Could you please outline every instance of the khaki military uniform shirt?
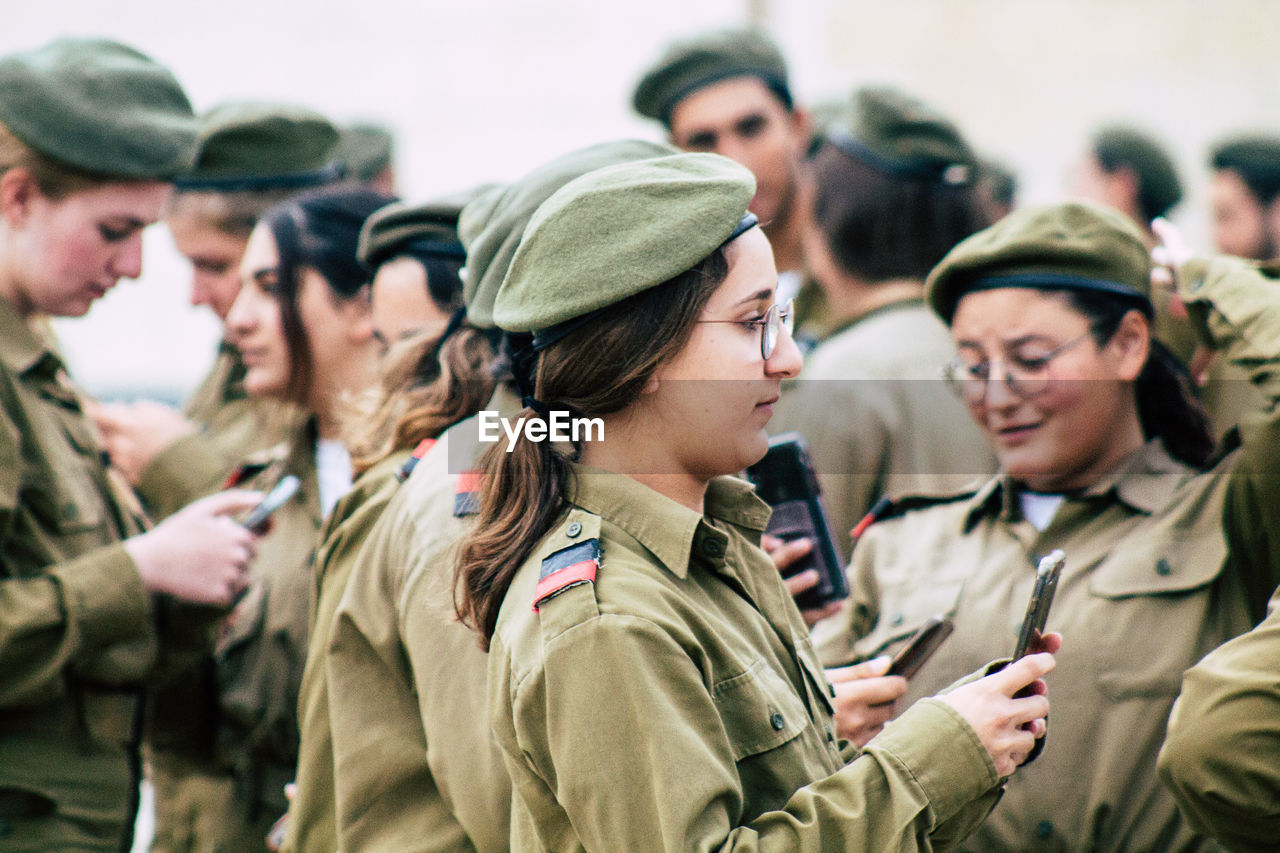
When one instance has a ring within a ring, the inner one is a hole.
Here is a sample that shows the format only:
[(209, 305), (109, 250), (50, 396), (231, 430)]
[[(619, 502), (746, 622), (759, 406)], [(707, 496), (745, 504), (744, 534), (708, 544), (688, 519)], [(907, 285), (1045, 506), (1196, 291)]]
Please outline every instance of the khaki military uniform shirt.
[(880, 497), (916, 493), (948, 493), (989, 476), (996, 468), (994, 456), (960, 399), (941, 381), (940, 368), (956, 356), (947, 328), (919, 299), (897, 302), (866, 314), (822, 343), (807, 359), (799, 379), (788, 385), (768, 427), (773, 434), (794, 430), (805, 435), (841, 556), (847, 561), (851, 550), (850, 531)]
[[(452, 426), (416, 466), (369, 535), (353, 569), (335, 619), (327, 663), (335, 762), (339, 836), (343, 850), (433, 851), (442, 850), (502, 851), (509, 848), (510, 782), (490, 733), (486, 699), (486, 658), (475, 634), (455, 619), (451, 587), (458, 543), (472, 523), (479, 486), (471, 472), (487, 444), (479, 443), (476, 417)], [(501, 388), (485, 408), (508, 418), (521, 409), (520, 402)]]
[(0, 300), (0, 850), (118, 849), (131, 830), (138, 777), (137, 750), (141, 685), (156, 664), (157, 640), (152, 601), (121, 541), (142, 528), (108, 480), (94, 435), (59, 357), (4, 300)]
[[(1274, 472), (1280, 447), (1266, 432), (1254, 434), (1207, 472), (1195, 471), (1169, 457), (1159, 439), (1149, 443), (1103, 481), (1066, 500), (1041, 532), (1021, 515), (1013, 483), (999, 476), (972, 495), (914, 510), (871, 527), (855, 551), (851, 572), (852, 607), (834, 623), (818, 625), (814, 635), (827, 663), (892, 651), (926, 618), (939, 612), (955, 619), (955, 632), (912, 681), (903, 702), (927, 695), (989, 658), (1010, 653), (1029, 597), (1037, 558), (1059, 547), (1068, 558), (1047, 626), (1065, 639), (1049, 680), (1052, 701), (1050, 733), (1043, 756), (1012, 778), (1002, 803), (963, 848), (969, 850), (1121, 851), (1205, 849), (1206, 839), (1195, 836), (1156, 777), (1155, 763), (1183, 671), (1215, 646), (1251, 627), (1280, 578), (1280, 556), (1270, 544), (1280, 508), (1275, 476), (1250, 476), (1268, 463)], [(1255, 274), (1240, 275), (1220, 263), (1207, 275), (1190, 276), (1192, 287), (1184, 296), (1213, 340), (1236, 363), (1251, 365), (1255, 379), (1273, 400), (1280, 395), (1275, 360), (1280, 351), (1280, 296), (1266, 296)], [(1226, 545), (1224, 518), (1252, 531)]]
[[(922, 850), (947, 848), (984, 817), (997, 796), (998, 781), (991, 758), (963, 719), (939, 699), (924, 699), (869, 743), (859, 758), (835, 738), (829, 687), (801, 619), (770, 560), (757, 546), (770, 512), (745, 483), (728, 477), (711, 481), (701, 516), (623, 475), (575, 466), (571, 506), (517, 573), (503, 603), (490, 652), (490, 703), (494, 728), (514, 783), (513, 848), (523, 850)], [(532, 609), (544, 559), (597, 539), (600, 563), (595, 581), (570, 587)]]
[(360, 550), (378, 518), (401, 483), (397, 475), (410, 455), (409, 451), (395, 452), (363, 473), (348, 494), (340, 499), (325, 522), (314, 562), (315, 606), (307, 657), (302, 677), (298, 706), (300, 729), (299, 759), (296, 776), (297, 792), (289, 805), (288, 831), (284, 851), (334, 851), (338, 849), (335, 807), (333, 745), (329, 714), (329, 690), (326, 662), (333, 618)]

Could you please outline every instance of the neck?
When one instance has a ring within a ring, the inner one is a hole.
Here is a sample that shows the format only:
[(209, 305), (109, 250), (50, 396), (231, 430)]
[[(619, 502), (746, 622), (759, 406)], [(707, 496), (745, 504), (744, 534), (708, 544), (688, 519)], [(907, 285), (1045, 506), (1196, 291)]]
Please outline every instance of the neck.
[(791, 203), (781, 212), (776, 220), (763, 227), (764, 232), (769, 239), (772, 248), (776, 266), (779, 272), (803, 271), (804, 265), (802, 238), (801, 217), (795, 214), (798, 206), (794, 197)]
[(608, 437), (608, 441), (584, 442), (581, 454), (581, 463), (625, 475), (701, 515), (704, 510), (704, 499), (709, 479), (681, 469), (678, 461), (656, 447), (654, 442), (648, 441), (620, 417), (604, 417), (604, 435)]
[(308, 410), (316, 417), (319, 438), (327, 439), (342, 439), (343, 412), (347, 399), (368, 389), (376, 380), (376, 355), (370, 347), (350, 353), (350, 357), (336, 366), (337, 374), (315, 383), (307, 401)]
[(855, 320), (877, 309), (896, 302), (912, 299), (920, 299), (923, 295), (924, 283), (917, 279), (892, 279), (874, 283), (869, 283), (851, 276), (845, 276), (833, 287), (824, 287), (823, 291), (835, 321), (840, 322)]
[(13, 252), (0, 247), (0, 296), (21, 318), (26, 319), (33, 313), (34, 308), (26, 298), (24, 298), (18, 285), (17, 276), (14, 271), (5, 260), (12, 256)]

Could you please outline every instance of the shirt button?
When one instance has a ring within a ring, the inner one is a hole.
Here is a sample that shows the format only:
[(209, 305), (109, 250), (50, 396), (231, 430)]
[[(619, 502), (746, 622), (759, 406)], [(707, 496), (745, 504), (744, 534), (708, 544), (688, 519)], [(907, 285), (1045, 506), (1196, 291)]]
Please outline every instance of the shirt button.
[(889, 620), (889, 624), (894, 627), (902, 625), (905, 620), (904, 613), (894, 613)]
[(575, 521), (568, 525), (565, 532), (568, 537), (571, 538), (577, 537), (582, 531), (582, 526), (579, 522)]
[(725, 551), (724, 543), (720, 540), (715, 538), (708, 538), (703, 541), (702, 548), (705, 555), (716, 558), (724, 556)]
[(1043, 820), (1038, 823), (1035, 831), (1037, 838), (1044, 840), (1052, 837), (1054, 830), (1053, 824), (1047, 820)]
[(834, 733), (829, 726), (826, 730), (827, 738), (828, 742), (834, 743), (835, 739)]
[(1155, 569), (1157, 574), (1161, 576), (1169, 576), (1172, 572), (1172, 568), (1167, 559), (1163, 558), (1160, 558), (1157, 563)]
[(785, 725), (785, 719), (780, 713), (775, 711), (770, 715), (770, 724), (775, 731), (781, 731)]

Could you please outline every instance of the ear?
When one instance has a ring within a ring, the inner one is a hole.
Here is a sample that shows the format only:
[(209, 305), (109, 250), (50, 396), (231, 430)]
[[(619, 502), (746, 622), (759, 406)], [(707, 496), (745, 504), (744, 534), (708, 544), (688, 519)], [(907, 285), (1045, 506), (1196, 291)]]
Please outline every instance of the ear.
[(1136, 310), (1131, 310), (1126, 313), (1108, 345), (1116, 348), (1118, 359), (1116, 366), (1118, 378), (1125, 381), (1135, 381), (1145, 365), (1151, 350), (1151, 334), (1149, 322), (1145, 315)]
[(800, 151), (802, 155), (808, 148), (812, 138), (812, 120), (810, 112), (806, 109), (799, 107), (793, 107), (791, 114), (791, 124), (793, 135), (800, 146)]
[(1137, 174), (1133, 168), (1128, 166), (1121, 166), (1114, 171), (1107, 173), (1107, 179), (1112, 189), (1112, 196), (1111, 203), (1116, 207), (1137, 216), (1140, 209), (1139, 200), (1139, 180)]
[(0, 175), (0, 215), (10, 227), (19, 227), (29, 218), (34, 201), (42, 195), (32, 175), (25, 168), (17, 167), (9, 170)]
[(646, 382), (644, 386), (641, 390), (641, 395), (650, 395), (656, 392), (660, 386), (660, 381), (655, 372)]

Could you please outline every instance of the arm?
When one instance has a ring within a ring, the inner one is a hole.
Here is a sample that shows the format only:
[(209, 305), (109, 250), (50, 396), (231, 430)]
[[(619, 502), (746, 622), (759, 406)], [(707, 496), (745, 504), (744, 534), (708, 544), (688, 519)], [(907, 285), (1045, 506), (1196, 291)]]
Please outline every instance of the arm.
[[(862, 756), (830, 776), (803, 784), (781, 807), (747, 819), (739, 772), (761, 772), (758, 762), (785, 761), (786, 744), (738, 764), (718, 706), (693, 660), (669, 634), (647, 621), (620, 615), (603, 615), (575, 626), (548, 643), (542, 668), (515, 685), (495, 662), (494, 726), (525, 806), (536, 813), (549, 796), (560, 804), (586, 849), (754, 850), (759, 849), (929, 849), (928, 835), (996, 788), (998, 777), (992, 759), (975, 732), (955, 710), (935, 698), (918, 703), (869, 745)], [(506, 657), (499, 639), (490, 655)], [(511, 708), (502, 708), (508, 686)], [(793, 772), (795, 767), (778, 766), (779, 773)]]
[(1271, 851), (1280, 833), (1280, 678), (1280, 613), (1273, 613), (1262, 625), (1218, 648), (1185, 674), (1182, 691), (1170, 718), (1168, 735), (1157, 764), (1161, 778), (1171, 788), (1191, 826), (1226, 843), (1233, 851)]

